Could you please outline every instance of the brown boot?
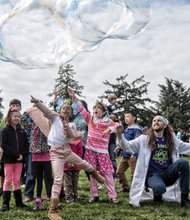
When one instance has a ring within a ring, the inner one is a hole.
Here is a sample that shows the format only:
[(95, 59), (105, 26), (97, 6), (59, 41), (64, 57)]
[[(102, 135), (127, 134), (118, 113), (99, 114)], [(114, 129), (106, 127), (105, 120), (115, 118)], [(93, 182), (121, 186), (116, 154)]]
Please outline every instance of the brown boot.
[(97, 179), (95, 180), (101, 184), (104, 184), (105, 182), (105, 180), (103, 176), (99, 175), (99, 173), (95, 170), (91, 172), (88, 173), (94, 177), (94, 179)]
[(59, 214), (58, 213), (58, 209), (57, 211), (58, 207), (57, 209), (59, 203), (59, 199), (52, 198), (50, 202), (50, 205), (48, 213), (48, 218), (51, 220), (63, 220)]

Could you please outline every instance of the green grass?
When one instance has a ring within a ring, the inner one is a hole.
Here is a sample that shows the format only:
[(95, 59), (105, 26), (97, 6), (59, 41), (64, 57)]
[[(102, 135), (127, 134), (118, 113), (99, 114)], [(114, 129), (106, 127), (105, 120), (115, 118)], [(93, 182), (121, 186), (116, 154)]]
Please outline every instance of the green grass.
[[(89, 184), (85, 172), (81, 171), (79, 183), (79, 188), (78, 192), (79, 196), (79, 199), (77, 203), (72, 205), (66, 204), (64, 201), (62, 204), (62, 208), (59, 212), (64, 220), (126, 220), (158, 220), (162, 219), (167, 220), (173, 220), (190, 219), (190, 210), (182, 209), (178, 203), (169, 203), (165, 202), (159, 205), (152, 202), (146, 202), (139, 208), (131, 207), (129, 204), (129, 197), (128, 193), (118, 194), (119, 203), (114, 205), (109, 203), (104, 186), (100, 191), (100, 202), (95, 204), (88, 204), (89, 194)], [(43, 210), (36, 212), (22, 210), (18, 210), (14, 208), (14, 200), (12, 197), (11, 204), (11, 208), (9, 212), (0, 213), (0, 220), (47, 220), (47, 211), (49, 203), (48, 201), (43, 204)], [(32, 209), (34, 203), (29, 203), (30, 208)], [(116, 188), (119, 189), (119, 182), (116, 183)], [(129, 178), (129, 173), (127, 170), (127, 175)], [(186, 159), (190, 161), (190, 157)], [(2, 197), (1, 202), (2, 204)], [(45, 198), (45, 192), (44, 195)]]

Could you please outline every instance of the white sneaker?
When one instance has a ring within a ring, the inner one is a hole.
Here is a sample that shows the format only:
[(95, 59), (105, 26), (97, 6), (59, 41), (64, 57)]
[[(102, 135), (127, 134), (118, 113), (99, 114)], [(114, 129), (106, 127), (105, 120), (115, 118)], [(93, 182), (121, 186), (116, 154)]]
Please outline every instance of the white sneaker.
[(102, 185), (98, 185), (98, 190), (102, 189), (104, 187)]
[(21, 187), (23, 190), (25, 188), (25, 184), (22, 184)]

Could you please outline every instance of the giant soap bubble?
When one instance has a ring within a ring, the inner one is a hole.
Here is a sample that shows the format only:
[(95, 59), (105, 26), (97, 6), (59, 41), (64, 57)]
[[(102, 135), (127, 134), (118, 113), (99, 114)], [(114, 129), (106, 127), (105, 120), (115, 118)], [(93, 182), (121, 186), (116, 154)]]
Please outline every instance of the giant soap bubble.
[(80, 52), (85, 51), (91, 51), (97, 49), (105, 39), (109, 38), (114, 39), (121, 39), (126, 40), (134, 37), (144, 30), (150, 19), (151, 12), (150, 5), (150, 1), (136, 0), (19, 0), (12, 10), (8, 13), (0, 15), (0, 60), (7, 62), (11, 62), (23, 68), (29, 69), (34, 68), (41, 68), (57, 64), (63, 64), (69, 61)]

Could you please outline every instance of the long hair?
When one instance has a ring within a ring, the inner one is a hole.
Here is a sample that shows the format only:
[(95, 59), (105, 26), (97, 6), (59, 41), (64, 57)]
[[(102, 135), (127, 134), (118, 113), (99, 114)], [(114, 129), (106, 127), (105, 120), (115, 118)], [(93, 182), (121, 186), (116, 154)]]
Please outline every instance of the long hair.
[[(10, 125), (11, 125), (11, 118), (14, 112), (19, 112), (19, 113), (21, 112), (15, 109), (9, 109), (9, 110), (5, 118), (5, 125), (6, 127)], [(21, 127), (21, 124), (20, 123), (16, 126)]]
[[(175, 150), (174, 138), (174, 134), (171, 126), (170, 125), (166, 125), (168, 126), (164, 129), (164, 131), (163, 135), (166, 141), (167, 150), (169, 159), (173, 158), (172, 157), (172, 154)], [(145, 133), (147, 134), (149, 138), (148, 143), (148, 145), (151, 151), (155, 150), (157, 146), (156, 144), (154, 132), (152, 128), (149, 128), (147, 132)]]

